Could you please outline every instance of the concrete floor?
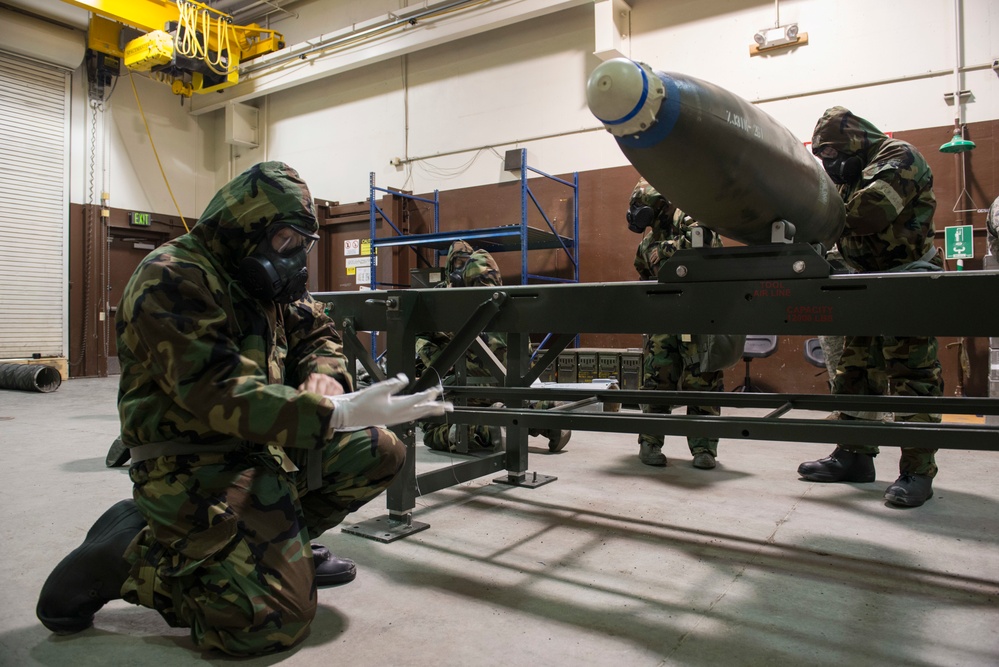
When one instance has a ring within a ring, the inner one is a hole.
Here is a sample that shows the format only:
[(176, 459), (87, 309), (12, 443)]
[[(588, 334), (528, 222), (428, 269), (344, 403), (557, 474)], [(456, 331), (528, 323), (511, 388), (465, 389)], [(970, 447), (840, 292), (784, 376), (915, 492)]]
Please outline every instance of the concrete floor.
[[(799, 462), (828, 454), (828, 445), (723, 440), (718, 469), (693, 470), (684, 441), (668, 438), (669, 468), (652, 468), (639, 464), (634, 436), (576, 433), (565, 451), (551, 456), (540, 438), (532, 442), (531, 471), (558, 476), (558, 481), (533, 490), (491, 484), (489, 477), (419, 498), (415, 519), (431, 524), (430, 529), (388, 545), (331, 530), (320, 541), (358, 562), (359, 576), (348, 586), (320, 591), (320, 610), (309, 637), (293, 651), (239, 662), (251, 665), (572, 665), (576, 666), (733, 665), (999, 665), (999, 454), (942, 450), (935, 497), (920, 509), (892, 509), (882, 502), (883, 489), (896, 478), (897, 450), (887, 449), (879, 458), (876, 484), (824, 485), (800, 481), (794, 471)], [(106, 469), (103, 457), (117, 432), (116, 378), (70, 380), (50, 394), (0, 390), (0, 498), (3, 514), (0, 560), (9, 568), (0, 598), (0, 664), (66, 666), (225, 664), (236, 660), (194, 650), (185, 630), (171, 629), (153, 612), (115, 600), (99, 613), (94, 628), (69, 638), (52, 636), (33, 616), (38, 591), (54, 564), (79, 543), (97, 516), (131, 491), (125, 469)], [(419, 470), (450, 463), (451, 457), (419, 447)], [(386, 514), (383, 497), (352, 516), (357, 521)]]

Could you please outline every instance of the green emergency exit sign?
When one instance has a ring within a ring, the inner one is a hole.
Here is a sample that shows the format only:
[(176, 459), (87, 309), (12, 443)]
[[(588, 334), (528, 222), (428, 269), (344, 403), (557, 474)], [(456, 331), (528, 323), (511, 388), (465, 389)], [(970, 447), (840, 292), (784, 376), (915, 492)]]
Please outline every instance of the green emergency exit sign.
[(141, 212), (129, 212), (129, 223), (134, 226), (150, 226), (150, 214)]
[(945, 227), (945, 259), (970, 259), (974, 257), (973, 240), (973, 225), (963, 225), (961, 226), (955, 226)]

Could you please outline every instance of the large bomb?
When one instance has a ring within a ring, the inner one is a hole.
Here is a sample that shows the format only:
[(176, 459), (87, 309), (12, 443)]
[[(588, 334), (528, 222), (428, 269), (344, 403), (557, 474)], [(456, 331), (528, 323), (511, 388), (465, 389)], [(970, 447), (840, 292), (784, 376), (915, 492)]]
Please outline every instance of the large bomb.
[(654, 72), (648, 65), (620, 58), (606, 61), (593, 71), (586, 86), (589, 109), (612, 133), (626, 157), (653, 187), (699, 222), (725, 236), (747, 244), (770, 243), (772, 223), (781, 220), (794, 224), (796, 241), (832, 245), (843, 230), (844, 206), (835, 186), (815, 158), (789, 130), (765, 112), (736, 95), (713, 84), (677, 73)]

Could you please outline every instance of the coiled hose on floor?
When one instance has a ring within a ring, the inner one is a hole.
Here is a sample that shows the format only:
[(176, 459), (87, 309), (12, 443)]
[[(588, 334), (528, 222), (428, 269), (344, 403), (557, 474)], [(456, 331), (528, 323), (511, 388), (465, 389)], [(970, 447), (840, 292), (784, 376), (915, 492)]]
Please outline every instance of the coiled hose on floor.
[(61, 375), (59, 371), (51, 366), (35, 364), (0, 364), (0, 389), (13, 389), (27, 391), (50, 392), (55, 391), (61, 385)]

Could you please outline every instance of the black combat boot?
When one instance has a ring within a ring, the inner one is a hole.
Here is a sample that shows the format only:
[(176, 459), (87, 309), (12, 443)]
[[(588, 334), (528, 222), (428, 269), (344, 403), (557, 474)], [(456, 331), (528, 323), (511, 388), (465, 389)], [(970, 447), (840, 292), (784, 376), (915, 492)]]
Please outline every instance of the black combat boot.
[(655, 444), (644, 442), (640, 442), (640, 450), (639, 457), (641, 462), (647, 465), (660, 467), (667, 466), (668, 462), (667, 458), (662, 452), (663, 444)]
[(328, 587), (348, 583), (356, 578), (356, 565), (352, 560), (338, 557), (334, 555), (324, 546), (313, 542), (311, 546), (316, 574), (316, 584), (318, 588)]
[(918, 507), (933, 496), (932, 483), (932, 478), (926, 475), (921, 475), (906, 473), (901, 473), (897, 480), (885, 491), (884, 498), (889, 504), (910, 507)]
[(704, 450), (694, 454), (692, 463), (693, 467), (701, 469), (712, 469), (716, 467), (716, 456), (709, 451)]
[(799, 465), (798, 474), (806, 480), (818, 482), (871, 482), (875, 480), (875, 469), (873, 459), (873, 455), (851, 451), (838, 447), (828, 457), (815, 461), (805, 462)]
[(120, 590), (127, 578), (130, 568), (123, 555), (132, 540), (146, 524), (134, 501), (129, 499), (117, 502), (99, 518), (88, 532), (82, 544), (63, 559), (51, 573), (42, 588), (36, 608), (36, 615), (45, 627), (57, 634), (72, 634), (92, 626), (94, 614), (110, 600), (120, 598)]

